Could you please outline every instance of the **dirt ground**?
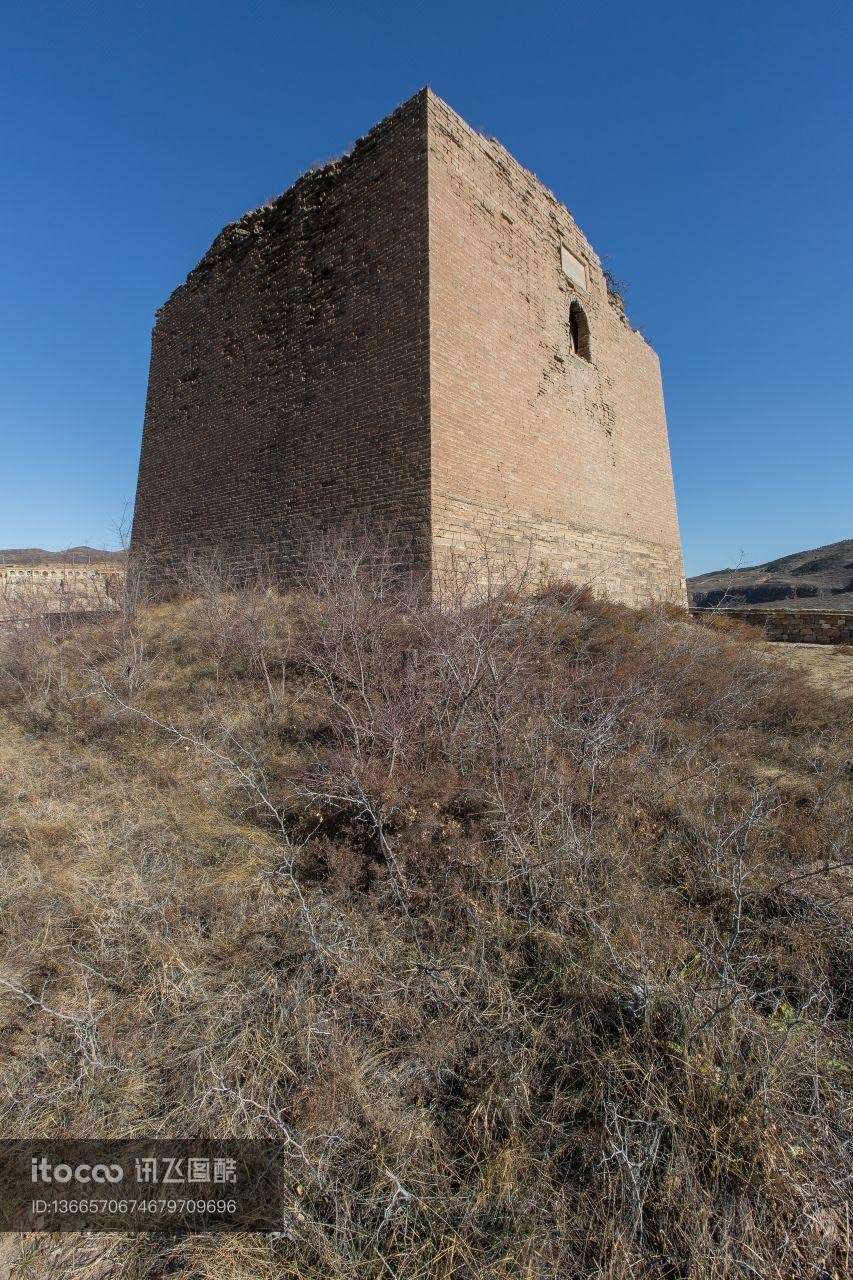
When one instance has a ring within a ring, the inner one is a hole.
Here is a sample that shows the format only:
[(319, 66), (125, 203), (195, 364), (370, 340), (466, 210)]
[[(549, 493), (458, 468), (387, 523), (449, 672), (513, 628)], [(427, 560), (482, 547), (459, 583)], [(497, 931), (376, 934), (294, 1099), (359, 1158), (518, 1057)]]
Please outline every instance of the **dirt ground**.
[(841, 653), (836, 646), (829, 645), (780, 642), (769, 642), (764, 643), (769, 653), (803, 672), (812, 684), (818, 687), (831, 690), (843, 696), (853, 697), (853, 653)]

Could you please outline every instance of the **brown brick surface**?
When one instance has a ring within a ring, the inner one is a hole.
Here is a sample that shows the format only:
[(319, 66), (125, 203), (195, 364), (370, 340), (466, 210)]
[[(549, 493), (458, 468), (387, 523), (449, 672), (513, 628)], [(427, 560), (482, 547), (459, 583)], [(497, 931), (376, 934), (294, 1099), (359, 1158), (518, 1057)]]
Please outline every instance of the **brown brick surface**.
[[(301, 179), (283, 197), (227, 229), (160, 314), (155, 332), (133, 540), (135, 548), (164, 547), (179, 557), (194, 548), (223, 550), (231, 560), (249, 556), (260, 546), (283, 562), (307, 531), (359, 516), (398, 526), (425, 567), (453, 546), (476, 551), (484, 535), (500, 548), (533, 555), (538, 574), (591, 582), (598, 591), (635, 604), (654, 596), (686, 601), (658, 359), (609, 294), (598, 258), (563, 206), (498, 144), (479, 136), (431, 92), (423, 91), (369, 133), (348, 157)], [(589, 322), (591, 360), (571, 351), (568, 308), (578, 301)], [(586, 264), (587, 288), (572, 285), (561, 268), (561, 244)]]
[[(515, 543), (530, 541), (543, 572), (592, 583), (597, 590), (634, 604), (656, 595), (684, 601), (681, 558), (658, 361), (650, 346), (629, 326), (620, 307), (610, 298), (599, 260), (565, 208), (499, 144), (479, 136), (439, 99), (429, 98), (430, 282), (433, 536), (436, 546), (471, 545), (480, 529)], [(581, 305), (590, 325), (590, 362), (571, 351), (568, 311), (573, 300)], [(561, 269), (561, 243), (586, 264), (588, 288), (573, 287)]]
[(225, 229), (202, 261), (159, 313), (154, 334), (132, 546), (181, 558), (191, 551), (222, 552), (231, 560), (250, 559), (259, 547), (281, 562), (307, 534), (341, 517), (383, 520), (417, 540), (420, 556), (427, 554), (429, 517), (428, 335), (425, 99), (420, 96), (383, 122), (343, 160), (302, 177), (284, 196)]

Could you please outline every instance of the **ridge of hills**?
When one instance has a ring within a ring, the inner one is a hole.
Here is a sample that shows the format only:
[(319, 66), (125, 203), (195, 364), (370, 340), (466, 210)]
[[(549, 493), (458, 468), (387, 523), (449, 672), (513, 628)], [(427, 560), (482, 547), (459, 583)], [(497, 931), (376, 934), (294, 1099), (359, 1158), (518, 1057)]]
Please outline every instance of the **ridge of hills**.
[(687, 584), (691, 603), (694, 607), (747, 606), (779, 608), (853, 610), (853, 538), (824, 546), (794, 553), (757, 566), (721, 569), (689, 578)]
[(98, 549), (86, 545), (82, 545), (59, 551), (50, 551), (40, 548), (18, 548), (0, 549), (0, 565), (77, 564), (100, 563), (123, 560), (126, 554), (122, 551), (111, 551)]

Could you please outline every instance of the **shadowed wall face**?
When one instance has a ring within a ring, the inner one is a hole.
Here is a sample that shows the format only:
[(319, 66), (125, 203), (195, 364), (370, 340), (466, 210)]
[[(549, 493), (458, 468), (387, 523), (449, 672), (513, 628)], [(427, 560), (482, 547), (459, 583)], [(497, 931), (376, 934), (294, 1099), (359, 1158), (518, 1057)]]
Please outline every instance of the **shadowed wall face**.
[(426, 89), (375, 128), (347, 157), (303, 178), (279, 199), (228, 227), (160, 313), (155, 333), (132, 546), (182, 560), (192, 551), (217, 552), (238, 565), (260, 552), (283, 570), (308, 536), (354, 520), (394, 527), (407, 557), (427, 570), (455, 549), (478, 554), (484, 537), (506, 557), (533, 554), (535, 575), (589, 582), (597, 592), (637, 605), (655, 596), (686, 603), (658, 359), (609, 292), (599, 260), (564, 206), (498, 144), (477, 134)]
[(133, 549), (180, 562), (193, 552), (219, 554), (237, 566), (261, 553), (281, 570), (302, 541), (338, 522), (360, 518), (393, 526), (421, 563), (429, 558), (429, 499), (426, 101), (422, 94), (383, 122), (345, 159), (303, 177), (282, 197), (224, 230), (203, 260), (160, 311), (154, 333), (133, 536)]

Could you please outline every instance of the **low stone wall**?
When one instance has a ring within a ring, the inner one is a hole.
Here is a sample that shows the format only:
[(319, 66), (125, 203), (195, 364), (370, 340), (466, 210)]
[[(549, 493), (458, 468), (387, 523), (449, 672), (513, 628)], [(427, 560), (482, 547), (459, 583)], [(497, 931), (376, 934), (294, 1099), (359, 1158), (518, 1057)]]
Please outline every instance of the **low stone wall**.
[(737, 619), (763, 629), (769, 640), (799, 643), (838, 644), (853, 644), (853, 612), (831, 611), (820, 611), (807, 609), (789, 610), (780, 609), (766, 610), (754, 608), (730, 609), (693, 609), (690, 614), (698, 619), (714, 614)]
[(72, 611), (113, 608), (121, 595), (124, 572), (124, 564), (106, 563), (76, 564), (72, 563), (30, 564), (5, 564), (0, 566), (0, 619), (19, 618), (49, 612), (67, 613)]

